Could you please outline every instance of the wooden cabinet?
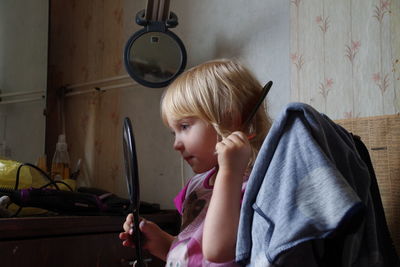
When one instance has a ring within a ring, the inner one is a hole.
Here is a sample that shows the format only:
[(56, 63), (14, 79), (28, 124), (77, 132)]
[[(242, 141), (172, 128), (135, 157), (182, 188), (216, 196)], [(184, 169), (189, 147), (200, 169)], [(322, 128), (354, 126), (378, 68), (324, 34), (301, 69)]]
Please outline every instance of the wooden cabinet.
[[(134, 255), (134, 249), (123, 247), (117, 235), (122, 231), (122, 227), (125, 217), (115, 216), (61, 216), (59, 217), (42, 217), (22, 218), (0, 219), (0, 244), (1, 266), (13, 267), (40, 266), (96, 267), (131, 266)], [(173, 211), (165, 211), (154, 214), (142, 216), (147, 219), (155, 222), (162, 228), (172, 234), (176, 234), (179, 227), (179, 215)], [(147, 266), (164, 266), (164, 262), (153, 257)], [(148, 254), (144, 258), (151, 258)]]

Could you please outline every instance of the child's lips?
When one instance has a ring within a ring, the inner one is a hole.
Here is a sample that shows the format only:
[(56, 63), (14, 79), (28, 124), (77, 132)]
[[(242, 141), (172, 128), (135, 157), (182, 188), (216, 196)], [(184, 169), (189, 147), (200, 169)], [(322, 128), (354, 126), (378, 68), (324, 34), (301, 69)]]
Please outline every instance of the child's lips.
[(195, 157), (191, 156), (187, 156), (183, 158), (188, 162), (189, 162)]

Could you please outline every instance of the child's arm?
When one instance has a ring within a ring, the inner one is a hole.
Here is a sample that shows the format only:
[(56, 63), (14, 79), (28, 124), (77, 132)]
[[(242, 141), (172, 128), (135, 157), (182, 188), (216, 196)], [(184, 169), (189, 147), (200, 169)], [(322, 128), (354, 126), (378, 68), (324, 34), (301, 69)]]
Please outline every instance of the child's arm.
[(235, 252), (238, 226), (240, 213), (241, 197), (241, 190), (243, 179), (251, 153), (251, 148), (246, 136), (241, 132), (235, 132), (216, 145), (216, 149), (218, 156), (219, 171), (216, 177), (212, 196), (205, 221), (203, 237), (203, 253), (205, 258), (212, 262), (224, 262), (233, 260), (235, 256)]
[[(144, 237), (144, 241), (143, 248), (150, 252), (153, 255), (165, 261), (174, 237), (170, 235), (164, 231), (157, 225), (153, 222), (142, 219), (139, 225), (140, 230)], [(132, 239), (133, 232), (131, 227), (133, 220), (133, 215), (129, 213), (123, 226), (125, 232), (119, 233), (119, 238), (123, 241), (122, 244), (128, 247), (134, 247), (134, 243)]]

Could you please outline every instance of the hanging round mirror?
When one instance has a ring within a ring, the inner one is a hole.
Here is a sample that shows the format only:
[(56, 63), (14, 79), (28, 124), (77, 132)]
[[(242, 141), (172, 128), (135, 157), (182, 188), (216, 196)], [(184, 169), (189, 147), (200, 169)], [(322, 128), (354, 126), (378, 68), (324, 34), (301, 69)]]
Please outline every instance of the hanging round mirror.
[[(171, 82), (183, 71), (186, 65), (186, 51), (184, 45), (177, 35), (170, 31), (168, 28), (174, 27), (178, 24), (176, 15), (172, 12), (168, 13), (168, 20), (164, 17), (152, 19), (146, 18), (145, 10), (141, 10), (136, 17), (136, 23), (145, 27), (141, 30), (133, 34), (129, 39), (125, 47), (124, 54), (124, 62), (126, 70), (131, 77), (140, 84), (149, 87), (158, 88), (167, 86)], [(147, 11), (149, 15), (149, 4)]]

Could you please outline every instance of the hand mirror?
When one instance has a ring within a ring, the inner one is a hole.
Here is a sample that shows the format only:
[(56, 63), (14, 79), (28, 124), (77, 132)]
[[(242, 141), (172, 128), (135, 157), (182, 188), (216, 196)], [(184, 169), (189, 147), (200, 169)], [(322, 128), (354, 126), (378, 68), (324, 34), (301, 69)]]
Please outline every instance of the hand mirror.
[(142, 253), (140, 233), (139, 226), (139, 215), (140, 201), (139, 186), (138, 169), (137, 158), (136, 153), (135, 142), (133, 134), (131, 122), (129, 118), (125, 118), (123, 126), (123, 145), (125, 166), (126, 176), (126, 181), (131, 204), (134, 221), (134, 240), (136, 252), (136, 262), (135, 266), (143, 266)]

